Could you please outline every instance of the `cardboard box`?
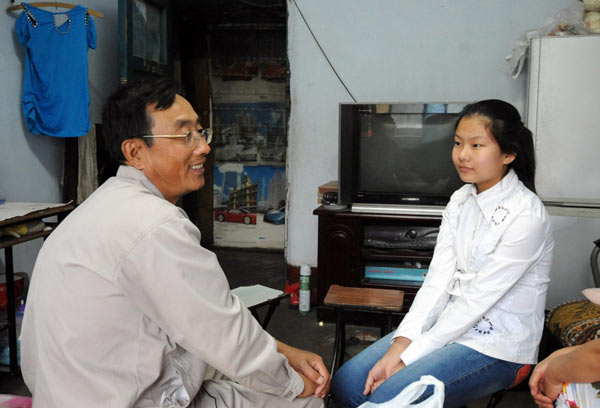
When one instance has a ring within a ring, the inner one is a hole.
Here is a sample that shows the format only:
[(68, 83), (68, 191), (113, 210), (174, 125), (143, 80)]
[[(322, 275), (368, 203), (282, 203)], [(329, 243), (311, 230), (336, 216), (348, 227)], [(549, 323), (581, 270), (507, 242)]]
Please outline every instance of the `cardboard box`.
[(322, 195), (326, 192), (338, 192), (338, 181), (336, 180), (332, 180), (318, 187), (318, 204), (321, 205), (322, 203)]

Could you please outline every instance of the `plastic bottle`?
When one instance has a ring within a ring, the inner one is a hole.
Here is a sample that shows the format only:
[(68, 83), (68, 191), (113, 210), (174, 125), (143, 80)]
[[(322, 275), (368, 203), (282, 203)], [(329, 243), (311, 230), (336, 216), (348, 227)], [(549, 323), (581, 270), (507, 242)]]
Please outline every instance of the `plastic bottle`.
[(21, 355), (20, 348), (20, 335), (23, 319), (25, 308), (25, 304), (23, 303), (19, 305), (15, 314), (16, 329), (17, 343), (17, 354), (18, 358), (17, 359), (19, 367), (20, 365), (20, 359)]
[(310, 283), (311, 269), (309, 265), (302, 265), (300, 269), (300, 279), (299, 302), (299, 310), (301, 314), (306, 315), (310, 310)]
[[(4, 330), (0, 338), (0, 364), (6, 365), (8, 366), (10, 364), (9, 349), (8, 330)], [(19, 338), (24, 314), (25, 304), (20, 304), (17, 309), (15, 313), (16, 334), (17, 338), (17, 357), (18, 365), (20, 365), (20, 342)]]

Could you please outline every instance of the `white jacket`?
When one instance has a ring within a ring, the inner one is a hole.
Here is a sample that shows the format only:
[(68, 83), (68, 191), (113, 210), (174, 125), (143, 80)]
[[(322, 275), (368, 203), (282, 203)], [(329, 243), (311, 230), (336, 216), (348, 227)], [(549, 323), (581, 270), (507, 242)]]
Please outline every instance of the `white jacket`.
[(434, 350), (453, 342), (467, 346), (489, 356), (516, 363), (532, 364), (537, 362), (538, 347), (543, 328), (545, 303), (554, 243), (551, 230), (550, 219), (540, 199), (522, 184), (512, 169), (498, 184), (480, 194), (476, 193), (476, 186), (467, 184), (453, 194), (444, 212), (437, 243), (427, 276), (408, 313), (396, 331), (394, 337), (405, 336), (413, 341), (400, 357), (408, 365)]
[(110, 179), (61, 223), (45, 242), (36, 261), (21, 334), (23, 377), (33, 395), (35, 404), (44, 407), (187, 407), (200, 390), (207, 364), (254, 390), (279, 396), (291, 400), (303, 390), (303, 381), (277, 350), (276, 342), (257, 322), (236, 296), (231, 294), (227, 280), (214, 254), (200, 246), (200, 233), (181, 209), (168, 202), (139, 170), (121, 165), (116, 177)]

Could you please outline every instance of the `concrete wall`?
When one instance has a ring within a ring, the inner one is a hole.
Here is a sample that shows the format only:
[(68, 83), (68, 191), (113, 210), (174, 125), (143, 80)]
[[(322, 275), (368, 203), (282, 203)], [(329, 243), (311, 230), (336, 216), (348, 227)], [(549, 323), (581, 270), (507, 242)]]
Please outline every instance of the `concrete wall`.
[[(296, 0), (320, 44), (354, 97), (361, 102), (390, 101), (467, 101), (491, 97), (503, 98), (513, 103), (523, 112), (525, 103), (525, 77), (514, 80), (508, 77), (504, 58), (522, 31), (542, 25), (546, 17), (571, 4), (571, 0), (508, 0), (501, 2), (466, 0), (459, 2), (439, 0), (380, 0), (376, 1), (344, 0)], [(316, 266), (317, 252), (317, 219), (312, 213), (316, 205), (317, 186), (337, 177), (338, 103), (353, 101), (325, 60), (293, 2), (289, 2), (288, 32), (292, 103), (288, 156), (289, 191), (287, 261), (292, 265), (308, 264)], [(60, 183), (63, 158), (63, 140), (27, 134), (20, 107), (25, 52), (14, 34), (15, 13), (0, 13), (0, 171), (0, 188), (10, 201), (59, 202), (62, 197)], [(549, 296), (549, 306), (579, 296), (580, 288), (592, 285), (588, 259), (593, 240), (600, 235), (600, 220), (596, 218), (554, 216), (556, 250)], [(80, 4), (105, 13), (104, 19), (96, 18), (98, 49), (89, 53), (89, 74), (92, 122), (99, 122), (101, 103), (118, 83), (118, 30), (116, 1), (82, 0)], [(16, 270), (31, 270), (41, 239), (15, 247)], [(3, 267), (3, 254), (0, 254), (0, 273)]]
[[(447, 0), (387, 0), (371, 1), (349, 0), (297, 0), (289, 2), (288, 53), (291, 69), (291, 111), (288, 156), (288, 176), (289, 188), (286, 256), (288, 264), (317, 264), (317, 217), (311, 214), (316, 206), (317, 186), (338, 177), (338, 104), (353, 100), (327, 62), (301, 16), (301, 11), (325, 53), (350, 92), (358, 102), (383, 102), (472, 101), (492, 97), (507, 100), (524, 113), (526, 98), (526, 74), (515, 80), (507, 74), (505, 56), (510, 53), (519, 35), (527, 30), (541, 26), (546, 18), (572, 4), (572, 0), (508, 0), (500, 2), (466, 0), (458, 2)], [(580, 288), (592, 285), (588, 262), (592, 239), (600, 236), (600, 224), (596, 218), (555, 217), (557, 247), (549, 298), (549, 306), (579, 296)]]
[[(18, 41), (13, 28), (19, 12), (0, 12), (0, 95), (0, 173), (0, 190), (7, 196), (7, 201), (20, 202), (60, 202), (62, 198), (61, 180), (64, 149), (64, 139), (29, 134), (23, 119), (21, 104), (22, 85), (25, 56), (25, 49)], [(117, 1), (93, 0), (82, 0), (78, 4), (102, 12), (105, 18), (95, 18), (97, 34), (97, 50), (89, 50), (89, 81), (91, 100), (91, 123), (99, 123), (101, 106), (105, 98), (118, 84), (118, 36)], [(42, 240), (37, 240), (14, 247), (15, 269), (21, 271), (31, 271)], [(4, 270), (4, 252), (0, 256), (0, 273)]]

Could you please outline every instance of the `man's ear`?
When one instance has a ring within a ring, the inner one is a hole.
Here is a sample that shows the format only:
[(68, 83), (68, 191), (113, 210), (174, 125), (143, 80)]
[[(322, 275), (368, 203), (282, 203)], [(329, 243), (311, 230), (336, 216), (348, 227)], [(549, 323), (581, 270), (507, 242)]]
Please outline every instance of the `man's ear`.
[(144, 164), (145, 150), (147, 147), (143, 141), (137, 137), (133, 139), (127, 139), (123, 141), (121, 145), (121, 149), (125, 158), (127, 164), (139, 170), (144, 170)]

